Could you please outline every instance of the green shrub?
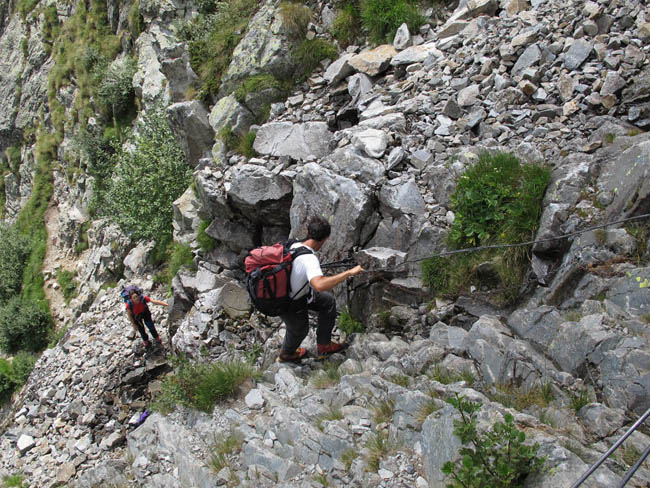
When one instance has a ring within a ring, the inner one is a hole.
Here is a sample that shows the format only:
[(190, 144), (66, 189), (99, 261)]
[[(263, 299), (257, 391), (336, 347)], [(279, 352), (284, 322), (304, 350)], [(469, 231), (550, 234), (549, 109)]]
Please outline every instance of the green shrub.
[(338, 10), (337, 14), (332, 25), (331, 32), (333, 36), (339, 43), (342, 47), (346, 47), (354, 43), (360, 33), (360, 16), (358, 7), (351, 4), (346, 4), (342, 9)]
[(544, 193), (550, 179), (550, 169), (536, 165), (523, 165), (513, 154), (503, 153), (482, 153), (477, 163), (466, 170), (460, 178), (451, 199), (452, 208), (455, 213), (455, 218), (449, 237), (450, 243), (457, 248), (478, 246), (495, 243), (515, 243), (521, 240), (533, 238), (541, 215), (541, 205)]
[(162, 110), (158, 109), (149, 113), (144, 117), (137, 136), (134, 140), (135, 150), (121, 150), (118, 155), (118, 164), (106, 195), (106, 215), (119, 225), (122, 230), (131, 234), (134, 239), (147, 239), (157, 241), (169, 239), (172, 234), (173, 211), (172, 204), (185, 190), (190, 182), (191, 170), (186, 163), (184, 154), (168, 125)]
[(296, 78), (299, 80), (304, 80), (317, 68), (320, 62), (326, 59), (335, 59), (337, 55), (337, 51), (335, 46), (329, 42), (322, 39), (317, 38), (311, 40), (305, 39), (293, 49), (292, 56), (296, 64)]
[(280, 3), (280, 12), (283, 22), (283, 26), (291, 39), (300, 39), (304, 38), (307, 32), (309, 22), (312, 20), (312, 13), (310, 8), (301, 4), (284, 1)]
[(127, 19), (130, 33), (133, 40), (137, 39), (144, 29), (144, 20), (140, 12), (140, 0), (135, 0), (132, 4), (129, 10)]
[(253, 148), (254, 142), (257, 134), (253, 132), (248, 132), (243, 136), (239, 136), (233, 132), (229, 126), (225, 126), (219, 131), (218, 135), (228, 151), (234, 151), (247, 157), (253, 157), (257, 155)]
[(371, 40), (376, 43), (388, 42), (392, 42), (394, 35), (401, 24), (406, 22), (411, 32), (416, 32), (425, 20), (418, 12), (416, 0), (362, 0), (360, 16), (363, 29), (368, 35)]
[(173, 278), (178, 272), (182, 266), (187, 266), (194, 270), (196, 269), (193, 261), (193, 257), (190, 245), (175, 243), (172, 246), (169, 264), (170, 273)]
[(61, 288), (61, 292), (67, 305), (71, 299), (77, 296), (77, 284), (74, 278), (75, 276), (73, 272), (67, 270), (63, 270), (59, 269), (57, 272), (57, 281)]
[(0, 307), (0, 349), (7, 353), (14, 353), (20, 350), (34, 352), (42, 350), (48, 344), (48, 334), (51, 327), (51, 319), (49, 313), (33, 301), (18, 297), (14, 297)]
[(0, 304), (7, 301), (12, 297), (20, 293), (22, 283), (24, 266), (29, 254), (29, 240), (20, 234), (15, 227), (9, 227), (0, 223)]
[(570, 392), (570, 405), (573, 410), (577, 413), (581, 408), (587, 405), (593, 401), (590, 393), (587, 388), (581, 388), (574, 392)]
[(201, 220), (198, 227), (197, 237), (197, 241), (202, 251), (207, 253), (213, 250), (216, 246), (216, 240), (211, 237), (207, 235), (205, 231), (210, 224), (210, 222), (205, 220)]
[[(509, 244), (531, 240), (535, 234), (541, 214), (543, 195), (550, 178), (549, 169), (536, 165), (522, 165), (513, 155), (501, 153), (493, 154), (483, 153), (476, 164), (463, 173), (451, 198), (452, 208), (456, 216), (448, 238), (450, 249), (488, 245)], [(482, 250), (477, 252), (455, 254), (445, 258), (435, 257), (422, 262), (423, 281), (435, 292), (444, 295), (456, 295), (474, 283), (483, 288), (500, 290), (497, 301), (510, 302), (518, 296), (519, 288), (530, 261), (530, 246), (511, 248)]]
[(365, 331), (365, 329), (362, 323), (352, 317), (348, 310), (344, 310), (346, 311), (342, 311), (338, 319), (338, 329), (347, 334), (357, 333), (361, 333)]
[(256, 137), (256, 132), (249, 131), (242, 137), (240, 142), (237, 148), (237, 151), (244, 156), (250, 158), (257, 156), (257, 152), (253, 148)]
[(470, 445), (459, 449), (460, 459), (456, 462), (446, 462), (442, 468), (442, 472), (450, 477), (451, 482), (447, 486), (451, 488), (521, 487), (529, 474), (538, 472), (546, 460), (537, 456), (539, 445), (524, 445), (526, 436), (514, 426), (514, 417), (510, 414), (506, 414), (503, 422), (496, 422), (491, 431), (479, 432), (477, 426), (477, 413), (482, 404), (469, 401), (456, 394), (455, 398), (448, 399), (449, 403), (458, 409), (461, 416), (461, 420), (454, 420), (454, 433), (460, 440), (463, 445)]
[(232, 395), (243, 382), (250, 378), (257, 378), (261, 374), (248, 363), (242, 362), (192, 363), (183, 358), (175, 360), (176, 364), (175, 373), (164, 378), (161, 392), (152, 405), (152, 409), (167, 413), (172, 411), (176, 405), (185, 405), (208, 413), (212, 411), (216, 403), (223, 400)]

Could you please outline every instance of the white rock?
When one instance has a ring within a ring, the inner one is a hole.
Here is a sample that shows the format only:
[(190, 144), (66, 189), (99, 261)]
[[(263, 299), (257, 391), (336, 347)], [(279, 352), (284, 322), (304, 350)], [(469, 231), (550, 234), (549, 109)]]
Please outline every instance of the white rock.
[(252, 409), (259, 409), (264, 406), (265, 400), (260, 389), (251, 389), (245, 398), (245, 402), (247, 406)]
[(24, 454), (35, 446), (35, 442), (34, 438), (26, 434), (22, 434), (19, 438), (17, 442), (17, 447), (21, 454)]

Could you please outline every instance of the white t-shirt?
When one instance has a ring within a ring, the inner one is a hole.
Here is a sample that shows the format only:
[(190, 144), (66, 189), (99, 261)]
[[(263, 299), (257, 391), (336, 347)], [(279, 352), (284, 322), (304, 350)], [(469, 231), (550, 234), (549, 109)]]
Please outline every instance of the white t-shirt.
[(309, 282), (315, 277), (323, 275), (318, 258), (316, 256), (313, 249), (299, 242), (292, 244), (291, 249), (303, 246), (311, 250), (312, 253), (305, 254), (297, 257), (292, 263), (292, 268), (290, 280), (292, 298), (295, 300), (308, 294), (310, 290)]

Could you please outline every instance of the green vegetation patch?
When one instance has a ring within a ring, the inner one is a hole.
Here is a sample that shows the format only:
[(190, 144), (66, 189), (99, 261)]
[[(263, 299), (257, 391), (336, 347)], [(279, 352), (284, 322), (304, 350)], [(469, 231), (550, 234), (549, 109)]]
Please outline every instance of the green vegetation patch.
[(152, 409), (165, 413), (169, 413), (178, 405), (182, 405), (210, 413), (216, 404), (234, 394), (242, 383), (251, 378), (259, 378), (261, 373), (245, 362), (192, 363), (183, 358), (175, 358), (175, 372), (163, 379), (161, 392), (152, 405)]
[[(451, 198), (451, 207), (455, 214), (455, 220), (448, 237), (448, 244), (451, 249), (457, 249), (491, 245), (512, 244), (531, 240), (535, 235), (541, 214), (543, 196), (550, 179), (550, 170), (540, 165), (522, 164), (514, 155), (506, 153), (482, 153), (477, 163), (462, 174)], [(433, 292), (443, 295), (456, 295), (466, 290), (470, 284), (478, 284), (481, 288), (500, 289), (499, 301), (508, 302), (516, 298), (523, 278), (530, 262), (530, 245), (511, 248), (482, 250), (477, 252), (461, 253), (445, 257), (436, 257), (424, 261), (422, 265), (423, 279)]]
[(22, 386), (27, 380), (33, 368), (37, 358), (29, 353), (21, 352), (11, 360), (0, 358), (0, 404), (6, 402), (14, 391)]
[(72, 271), (58, 269), (57, 274), (57, 281), (61, 288), (61, 292), (67, 305), (71, 299), (77, 296), (77, 283), (75, 279), (75, 275)]
[(354, 318), (349, 311), (345, 310), (341, 312), (341, 313), (338, 319), (338, 329), (347, 334), (359, 333), (363, 333), (365, 329), (362, 323)]
[(203, 1), (204, 7), (199, 10), (204, 13), (197, 16), (180, 30), (180, 36), (189, 43), (190, 62), (193, 69), (198, 75), (200, 80), (200, 96), (203, 100), (207, 101), (217, 94), (223, 76), (226, 72), (230, 64), (234, 50), (246, 31), (248, 24), (258, 7), (259, 2), (255, 0), (228, 0), (215, 4)]
[(248, 132), (242, 136), (237, 135), (229, 126), (225, 126), (219, 131), (218, 135), (228, 151), (235, 151), (249, 158), (257, 155), (253, 147), (256, 136), (256, 132)]
[(25, 20), (27, 17), (36, 7), (39, 4), (40, 0), (19, 0), (16, 4), (16, 9), (20, 14), (22, 19)]
[(15, 474), (7, 476), (2, 478), (3, 484), (3, 488), (22, 488), (26, 486), (25, 479), (24, 475), (20, 474)]
[(506, 407), (515, 409), (521, 411), (532, 406), (537, 406), (541, 408), (547, 407), (554, 399), (550, 383), (544, 383), (528, 389), (523, 389), (511, 384), (507, 384), (495, 385), (495, 391), (487, 396), (492, 400), (498, 402)]
[(216, 246), (217, 241), (206, 233), (205, 231), (210, 224), (210, 222), (206, 220), (201, 220), (198, 227), (197, 236), (197, 241), (199, 245), (201, 250), (206, 253), (212, 251)]
[(331, 34), (339, 43), (342, 47), (346, 47), (354, 43), (360, 33), (360, 14), (358, 6), (351, 3), (347, 3), (338, 10), (331, 29)]
[(491, 431), (479, 432), (477, 425), (477, 413), (481, 407), (480, 403), (468, 401), (462, 396), (456, 395), (456, 397), (448, 399), (449, 403), (457, 408), (461, 416), (461, 420), (454, 420), (454, 433), (460, 440), (464, 447), (459, 450), (460, 458), (457, 462), (446, 462), (442, 468), (442, 472), (449, 476), (449, 488), (515, 487), (521, 487), (529, 474), (537, 472), (541, 469), (546, 459), (537, 455), (539, 444), (525, 445), (526, 435), (515, 427), (513, 415), (509, 414), (504, 415), (504, 422), (496, 422)]

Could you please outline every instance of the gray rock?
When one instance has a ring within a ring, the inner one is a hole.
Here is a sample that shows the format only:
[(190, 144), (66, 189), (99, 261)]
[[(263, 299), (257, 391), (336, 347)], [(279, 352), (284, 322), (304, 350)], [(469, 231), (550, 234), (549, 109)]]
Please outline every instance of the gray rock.
[(268, 225), (289, 226), (289, 213), (292, 197), (292, 185), (289, 179), (281, 174), (276, 174), (261, 166), (245, 164), (233, 169), (231, 184), (228, 194), (232, 208), (240, 212), (252, 222)]
[(141, 242), (131, 250), (124, 260), (124, 273), (126, 278), (130, 279), (143, 276), (147, 267), (149, 254), (154, 247), (155, 243), (151, 242)]
[(22, 434), (17, 441), (16, 446), (21, 454), (22, 456), (36, 445), (36, 443), (34, 439), (31, 435)]
[(171, 105), (166, 110), (167, 116), (173, 131), (185, 153), (188, 163), (195, 168), (201, 158), (209, 157), (211, 149), (213, 145), (215, 134), (208, 120), (208, 113), (200, 102), (196, 101), (190, 102), (182, 102)]
[(384, 131), (376, 129), (370, 128), (354, 133), (352, 137), (352, 142), (354, 146), (369, 156), (375, 158), (381, 158), (387, 149), (388, 143), (388, 139), (386, 134)]
[(230, 129), (235, 134), (240, 136), (245, 134), (253, 123), (255, 119), (254, 115), (250, 110), (239, 103), (233, 95), (229, 95), (220, 99), (214, 106), (211, 111), (209, 117), (209, 122), (215, 134), (219, 134), (222, 129)]
[(372, 247), (356, 253), (354, 258), (356, 263), (361, 265), (366, 270), (380, 270), (396, 268), (402, 265), (406, 258), (406, 253), (392, 249), (377, 247)]
[(593, 45), (590, 43), (581, 39), (578, 39), (573, 42), (568, 50), (565, 54), (564, 61), (564, 66), (570, 70), (574, 70), (580, 67), (588, 58), (593, 50)]
[(513, 77), (521, 76), (524, 71), (532, 66), (537, 65), (541, 61), (542, 57), (542, 52), (537, 44), (532, 44), (526, 48), (517, 61), (513, 67), (511, 73)]
[(592, 403), (581, 408), (577, 415), (583, 422), (587, 429), (601, 439), (612, 435), (620, 428), (621, 428), (626, 420), (625, 412), (609, 408), (604, 405), (596, 403)]
[(371, 91), (373, 87), (373, 83), (370, 77), (362, 73), (358, 73), (351, 76), (348, 82), (348, 92), (352, 98), (353, 102), (354, 103), (362, 99), (365, 95)]
[(200, 222), (199, 213), (201, 204), (196, 196), (192, 187), (189, 187), (177, 200), (173, 202), (173, 219), (174, 237), (175, 241), (186, 244), (190, 244), (196, 237), (198, 226)]
[(443, 109), (442, 113), (450, 118), (455, 120), (459, 118), (463, 115), (463, 112), (454, 98), (450, 98), (446, 103)]
[(603, 96), (613, 95), (621, 90), (626, 87), (626, 80), (616, 72), (612, 71), (609, 71), (606, 76), (600, 91), (600, 95)]
[(263, 407), (265, 402), (264, 398), (260, 389), (253, 389), (245, 396), (245, 402), (248, 407), (252, 409), (259, 409)]
[(461, 107), (466, 107), (471, 106), (477, 103), (480, 92), (479, 85), (473, 84), (461, 90), (458, 94), (458, 105)]
[(249, 295), (245, 288), (234, 282), (228, 282), (220, 288), (216, 302), (223, 307), (224, 311), (232, 318), (237, 318), (247, 316), (250, 312), (251, 305)]
[(342, 81), (354, 72), (354, 68), (350, 65), (349, 61), (355, 55), (351, 54), (344, 54), (344, 55), (329, 65), (323, 76), (324, 79), (331, 85), (335, 85)]
[(295, 124), (284, 122), (274, 122), (263, 125), (258, 131), (254, 144), (254, 148), (258, 153), (273, 156), (289, 156), (297, 160), (304, 160), (310, 157), (321, 158), (329, 154), (333, 137), (325, 122), (308, 122), (304, 124)]
[(409, 47), (394, 55), (390, 61), (391, 66), (403, 66), (423, 62), (428, 59), (432, 58), (438, 58), (442, 57), (442, 53), (436, 48), (435, 44), (431, 43), (432, 44), (425, 44)]
[(321, 163), (323, 167), (343, 176), (351, 179), (360, 181), (374, 186), (378, 184), (383, 180), (385, 171), (384, 165), (375, 159), (367, 156), (352, 146), (347, 146), (335, 151), (325, 158)]
[(397, 30), (395, 36), (393, 40), (393, 46), (396, 50), (400, 51), (408, 47), (411, 43), (410, 34), (407, 24), (403, 23)]

